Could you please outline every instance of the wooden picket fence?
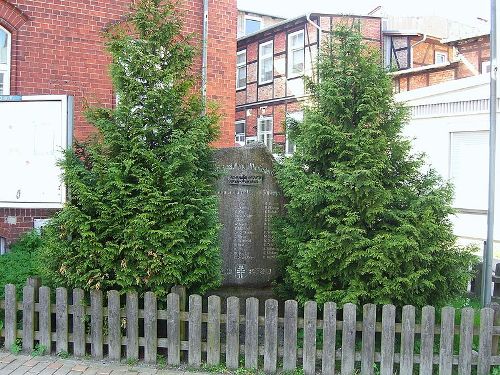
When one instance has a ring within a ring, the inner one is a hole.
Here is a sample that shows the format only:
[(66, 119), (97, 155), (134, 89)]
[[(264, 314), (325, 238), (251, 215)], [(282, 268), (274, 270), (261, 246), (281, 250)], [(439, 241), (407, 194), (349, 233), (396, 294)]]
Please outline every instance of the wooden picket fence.
[[(393, 305), (384, 305), (381, 309), (371, 304), (364, 305), (359, 313), (355, 304), (345, 304), (340, 311), (334, 302), (321, 305), (322, 319), (318, 318), (318, 305), (314, 302), (307, 302), (303, 309), (303, 317), (299, 317), (299, 306), (295, 300), (286, 301), (281, 317), (278, 301), (271, 299), (265, 301), (264, 316), (259, 316), (259, 302), (255, 297), (244, 300), (244, 315), (240, 309), (240, 299), (230, 296), (223, 307), (219, 296), (210, 296), (204, 305), (201, 295), (189, 295), (187, 311), (181, 311), (182, 300), (177, 293), (168, 293), (165, 310), (159, 309), (156, 297), (152, 292), (145, 293), (142, 301), (136, 293), (127, 293), (122, 307), (121, 297), (117, 291), (108, 291), (105, 302), (102, 291), (91, 291), (88, 306), (82, 289), (75, 289), (68, 300), (68, 290), (58, 287), (55, 293), (55, 304), (51, 304), (51, 290), (45, 286), (37, 290), (32, 286), (24, 286), (22, 301), (17, 301), (15, 285), (6, 285), (5, 300), (0, 302), (0, 318), (4, 323), (0, 338), (7, 350), (21, 339), (23, 351), (30, 352), (39, 344), (53, 353), (70, 353), (78, 357), (89, 355), (98, 360), (106, 356), (111, 360), (135, 360), (140, 358), (149, 363), (156, 363), (159, 353), (165, 354), (168, 365), (177, 366), (185, 359), (190, 366), (200, 367), (204, 361), (209, 365), (224, 363), (229, 369), (236, 369), (241, 365), (252, 369), (263, 368), (266, 373), (274, 373), (279, 370), (292, 371), (301, 366), (306, 375), (339, 373), (349, 375), (360, 369), (362, 374), (374, 374), (375, 363), (381, 374), (412, 374), (418, 369), (420, 374), (431, 374), (437, 370), (439, 374), (470, 374), (472, 370), (479, 375), (489, 374), (492, 366), (500, 364), (500, 358), (497, 354), (500, 327), (493, 324), (498, 318), (491, 307), (480, 310), (480, 326), (474, 326), (474, 309), (462, 308), (460, 325), (455, 325), (455, 309), (450, 307), (442, 309), (440, 324), (436, 324), (435, 307), (427, 306), (423, 308), (417, 325), (415, 306), (405, 306), (400, 314)], [(22, 314), (22, 330), (17, 326)], [(357, 313), (363, 318), (357, 322)]]

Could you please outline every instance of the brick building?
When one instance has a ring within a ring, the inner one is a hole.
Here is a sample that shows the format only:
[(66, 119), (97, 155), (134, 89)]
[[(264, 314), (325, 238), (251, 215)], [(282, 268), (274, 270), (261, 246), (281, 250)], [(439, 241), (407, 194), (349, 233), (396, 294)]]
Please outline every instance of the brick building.
[[(85, 101), (110, 107), (114, 105), (115, 97), (108, 73), (109, 57), (105, 51), (102, 31), (107, 27), (122, 20), (129, 11), (131, 0), (0, 0), (0, 95), (64, 94), (75, 96), (74, 134), (76, 139), (83, 140), (95, 130), (83, 119), (82, 109)], [(208, 43), (207, 98), (218, 102), (223, 116), (221, 123), (221, 135), (215, 147), (234, 146), (235, 70), (236, 31), (237, 15), (236, 0), (208, 0)], [(36, 209), (0, 208), (0, 244), (2, 248), (21, 233), (33, 227), (34, 219), (47, 217), (51, 214), (50, 210)], [(194, 32), (201, 37), (203, 29), (203, 0), (180, 0), (179, 11), (186, 15), (185, 32)], [(202, 60), (200, 55), (195, 67), (201, 71)]]
[(293, 152), (294, 145), (287, 141), (284, 123), (287, 116), (299, 119), (302, 115), (301, 103), (308, 97), (304, 91), (303, 75), (311, 76), (313, 64), (317, 56), (324, 33), (329, 32), (335, 23), (359, 21), (361, 32), (366, 41), (378, 48), (382, 48), (381, 18), (366, 16), (345, 16), (313, 13), (308, 16), (303, 16), (277, 23), (258, 32), (239, 38), (237, 42), (237, 68), (235, 132), (237, 145), (259, 142), (265, 143), (272, 152), (279, 152), (283, 150), (287, 153)]
[[(490, 47), (488, 34), (480, 34), (464, 38), (449, 40), (439, 40), (436, 38), (427, 38), (427, 40), (412, 49), (411, 58), (412, 64), (392, 73), (394, 78), (395, 92), (401, 92), (408, 91), (441, 83), (458, 79), (470, 77), (489, 72)], [(434, 55), (434, 61), (431, 59)]]

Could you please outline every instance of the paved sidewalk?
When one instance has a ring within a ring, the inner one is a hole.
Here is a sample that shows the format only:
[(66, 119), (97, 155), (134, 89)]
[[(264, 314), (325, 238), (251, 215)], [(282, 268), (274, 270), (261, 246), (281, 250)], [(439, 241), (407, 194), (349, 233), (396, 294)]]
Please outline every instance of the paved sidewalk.
[[(154, 374), (161, 375), (184, 375), (189, 373), (181, 370), (163, 369), (159, 369), (144, 365), (140, 365), (130, 366), (123, 363), (69, 359), (63, 359), (45, 356), (41, 357), (34, 357), (26, 355), (13, 355), (9, 353), (0, 351), (0, 375), (19, 375), (23, 374), (30, 375), (36, 374), (43, 375), (150, 375)], [(209, 374), (200, 372), (196, 375), (207, 375)]]

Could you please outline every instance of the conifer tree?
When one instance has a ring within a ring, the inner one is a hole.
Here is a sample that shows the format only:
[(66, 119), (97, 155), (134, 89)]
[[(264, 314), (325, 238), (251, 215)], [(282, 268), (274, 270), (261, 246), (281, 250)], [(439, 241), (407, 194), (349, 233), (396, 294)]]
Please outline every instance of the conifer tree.
[(115, 109), (93, 107), (87, 110), (87, 120), (98, 129), (97, 137), (68, 151), (61, 163), (70, 197), (63, 209), (54, 217), (44, 233), (45, 246), (43, 260), (48, 275), (55, 284), (86, 288), (154, 291), (160, 296), (167, 294), (170, 286), (179, 284), (200, 292), (217, 286), (221, 281), (217, 199), (214, 185), (216, 174), (210, 145), (217, 137), (217, 116), (211, 111), (203, 115), (203, 104), (195, 85), (199, 78), (192, 66), (198, 48), (192, 35), (183, 35), (181, 22), (173, 4), (157, 0), (141, 0), (125, 22), (115, 25), (107, 31), (107, 47), (112, 57), (111, 76), (119, 100)]
[(359, 32), (344, 25), (334, 30), (321, 52), (316, 71), (319, 79), (307, 81), (307, 86), (312, 96), (302, 123), (290, 126), (289, 131), (297, 149), (296, 153), (276, 169), (277, 177), (287, 200), (285, 218), (275, 220), (274, 236), (277, 243), (283, 275), (280, 291), (303, 302), (308, 300), (362, 303), (366, 302), (422, 305), (443, 303), (456, 294), (465, 291), (469, 277), (469, 268), (475, 259), (470, 250), (457, 247), (449, 218), (452, 213), (453, 188), (432, 170), (425, 168), (423, 157), (412, 155), (410, 141), (402, 137), (401, 130), (407, 118), (407, 110), (393, 99), (391, 79), (381, 64), (380, 54), (365, 44)]

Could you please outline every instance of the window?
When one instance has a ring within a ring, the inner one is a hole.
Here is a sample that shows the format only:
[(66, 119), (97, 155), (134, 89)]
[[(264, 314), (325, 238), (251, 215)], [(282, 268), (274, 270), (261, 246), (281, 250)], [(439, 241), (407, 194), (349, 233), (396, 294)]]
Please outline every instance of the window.
[(4, 255), (6, 252), (6, 239), (4, 237), (0, 237), (0, 255)]
[(235, 143), (240, 146), (244, 146), (245, 144), (245, 121), (243, 120), (241, 121), (237, 121), (235, 124)]
[(447, 53), (443, 52), (435, 52), (435, 62), (436, 64), (445, 63), (448, 61), (448, 57)]
[(304, 31), (302, 30), (288, 35), (288, 76), (290, 77), (302, 75), (304, 71)]
[(257, 142), (257, 138), (254, 136), (252, 137), (246, 137), (246, 142), (247, 146), (248, 144), (252, 144)]
[(273, 121), (272, 117), (264, 117), (258, 119), (258, 127), (257, 138), (258, 142), (262, 143), (267, 146), (270, 152), (272, 152), (273, 134)]
[(384, 39), (384, 63), (386, 68), (398, 70), (407, 69), (411, 67), (411, 54), (410, 39), (406, 36), (386, 36)]
[(483, 61), (481, 65), (481, 74), (487, 74), (491, 72), (491, 62), (489, 61)]
[(258, 31), (262, 28), (262, 19), (258, 17), (245, 16), (245, 24), (244, 22), (245, 30), (245, 35), (248, 35), (254, 33)]
[(296, 146), (294, 142), (290, 139), (289, 134), (289, 130), (296, 126), (303, 121), (303, 111), (300, 111), (296, 112), (292, 112), (287, 114), (286, 123), (286, 135), (285, 154), (286, 156), (290, 156), (295, 152), (296, 148)]
[(236, 89), (242, 89), (246, 88), (246, 80), (247, 76), (246, 65), (246, 50), (242, 50), (237, 53), (237, 62), (236, 83)]
[(272, 82), (273, 76), (273, 40), (268, 42), (264, 43), (259, 46), (259, 84), (263, 84), (267, 83)]
[(9, 95), (10, 91), (10, 66), (11, 44), (11, 36), (9, 32), (0, 26), (0, 95)]

